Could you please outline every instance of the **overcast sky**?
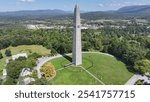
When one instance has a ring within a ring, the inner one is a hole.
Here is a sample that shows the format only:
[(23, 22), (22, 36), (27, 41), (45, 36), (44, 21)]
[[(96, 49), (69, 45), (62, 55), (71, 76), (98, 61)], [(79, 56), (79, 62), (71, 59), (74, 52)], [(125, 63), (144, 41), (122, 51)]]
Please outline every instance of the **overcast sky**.
[(74, 6), (76, 3), (80, 4), (81, 10), (86, 11), (102, 11), (111, 10), (115, 10), (119, 8), (124, 6), (135, 5), (150, 5), (150, 0), (0, 0), (0, 12), (5, 11), (11, 11), (26, 10), (30, 10), (47, 9), (60, 9), (68, 11), (73, 11)]

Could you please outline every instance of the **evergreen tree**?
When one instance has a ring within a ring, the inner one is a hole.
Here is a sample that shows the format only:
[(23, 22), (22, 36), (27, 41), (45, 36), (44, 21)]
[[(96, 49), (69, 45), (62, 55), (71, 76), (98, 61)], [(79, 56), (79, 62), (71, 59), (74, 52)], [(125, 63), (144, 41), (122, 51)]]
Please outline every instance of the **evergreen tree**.
[(8, 57), (12, 55), (11, 52), (11, 50), (10, 49), (6, 49), (5, 53), (6, 57), (7, 55)]

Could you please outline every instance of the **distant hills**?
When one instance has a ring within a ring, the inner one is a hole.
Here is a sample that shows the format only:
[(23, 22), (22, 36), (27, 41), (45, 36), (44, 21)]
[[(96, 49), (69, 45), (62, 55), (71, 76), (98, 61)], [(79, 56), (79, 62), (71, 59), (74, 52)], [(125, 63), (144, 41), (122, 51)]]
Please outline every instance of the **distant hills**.
[(0, 12), (0, 16), (53, 16), (66, 15), (72, 13), (68, 11), (58, 10), (60, 9), (55, 9), (53, 10), (28, 10), (20, 11), (6, 12)]
[(91, 19), (100, 19), (98, 18), (105, 19), (131, 19), (135, 18), (144, 19), (150, 20), (150, 5), (135, 5), (133, 6), (129, 6), (123, 7), (115, 11), (102, 11), (90, 12), (82, 14), (82, 17), (90, 20)]
[[(87, 19), (100, 19), (98, 18), (105, 19), (123, 19), (121, 18), (125, 19), (137, 17), (138, 18), (145, 18), (150, 20), (150, 5), (136, 5), (132, 6), (129, 6), (123, 7), (115, 11), (104, 11), (88, 12), (81, 12), (82, 14), (81, 13), (82, 18)], [(0, 12), (0, 16), (1, 18), (8, 17), (24, 17), (28, 18), (33, 17), (39, 18), (43, 17), (44, 19), (45, 15), (47, 17), (55, 17), (53, 16), (62, 17), (60, 18), (65, 17), (71, 17), (73, 16), (73, 12), (65, 11), (57, 9), (53, 10), (28, 10), (22, 11), (6, 12)]]
[(124, 13), (150, 13), (150, 5), (136, 5), (134, 6), (128, 6), (120, 8), (117, 12)]

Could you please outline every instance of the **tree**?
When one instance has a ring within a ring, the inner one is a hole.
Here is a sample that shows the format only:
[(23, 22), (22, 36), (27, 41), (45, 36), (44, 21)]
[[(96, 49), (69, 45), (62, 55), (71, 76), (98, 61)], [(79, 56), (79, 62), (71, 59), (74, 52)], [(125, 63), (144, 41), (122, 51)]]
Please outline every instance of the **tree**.
[(135, 62), (143, 58), (144, 57), (144, 53), (141, 49), (133, 48), (126, 48), (125, 52), (122, 57), (123, 57), (123, 59), (125, 62), (126, 63), (129, 65), (134, 65)]
[(150, 72), (150, 60), (144, 59), (146, 60), (140, 60), (135, 62), (134, 68), (138, 71), (143, 74), (147, 72)]
[(3, 57), (2, 53), (0, 51), (0, 59), (4, 58)]
[(148, 51), (146, 55), (146, 58), (150, 60), (150, 51)]
[(44, 77), (48, 79), (50, 79), (55, 76), (56, 73), (55, 68), (52, 64), (47, 63), (42, 66), (41, 70), (43, 77)]
[(1, 78), (0, 81), (0, 85), (2, 85), (3, 80)]
[(57, 55), (57, 51), (55, 49), (51, 48), (51, 52), (50, 50), (51, 56)]
[(6, 57), (7, 55), (8, 57), (12, 55), (11, 52), (11, 50), (10, 49), (6, 49), (5, 53)]
[(36, 78), (38, 79), (34, 81), (30, 83), (28, 84), (30, 85), (51, 85), (51, 83), (47, 81), (48, 80), (42, 77), (41, 79)]
[(95, 49), (101, 51), (103, 50), (103, 48), (102, 44), (101, 39), (95, 39)]
[(6, 82), (5, 80), (4, 85), (16, 85), (17, 83), (18, 82), (14, 79), (8, 76)]

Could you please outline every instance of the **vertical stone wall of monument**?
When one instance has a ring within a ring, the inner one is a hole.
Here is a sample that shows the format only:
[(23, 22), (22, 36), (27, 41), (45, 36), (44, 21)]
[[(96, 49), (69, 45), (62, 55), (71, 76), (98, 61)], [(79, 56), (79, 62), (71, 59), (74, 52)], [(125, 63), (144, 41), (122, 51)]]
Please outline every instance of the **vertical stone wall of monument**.
[(78, 65), (82, 64), (82, 49), (81, 45), (82, 47), (81, 42), (81, 27), (80, 14), (80, 10), (79, 5), (76, 5), (74, 11), (74, 24), (73, 39), (73, 59), (72, 60), (73, 64)]

